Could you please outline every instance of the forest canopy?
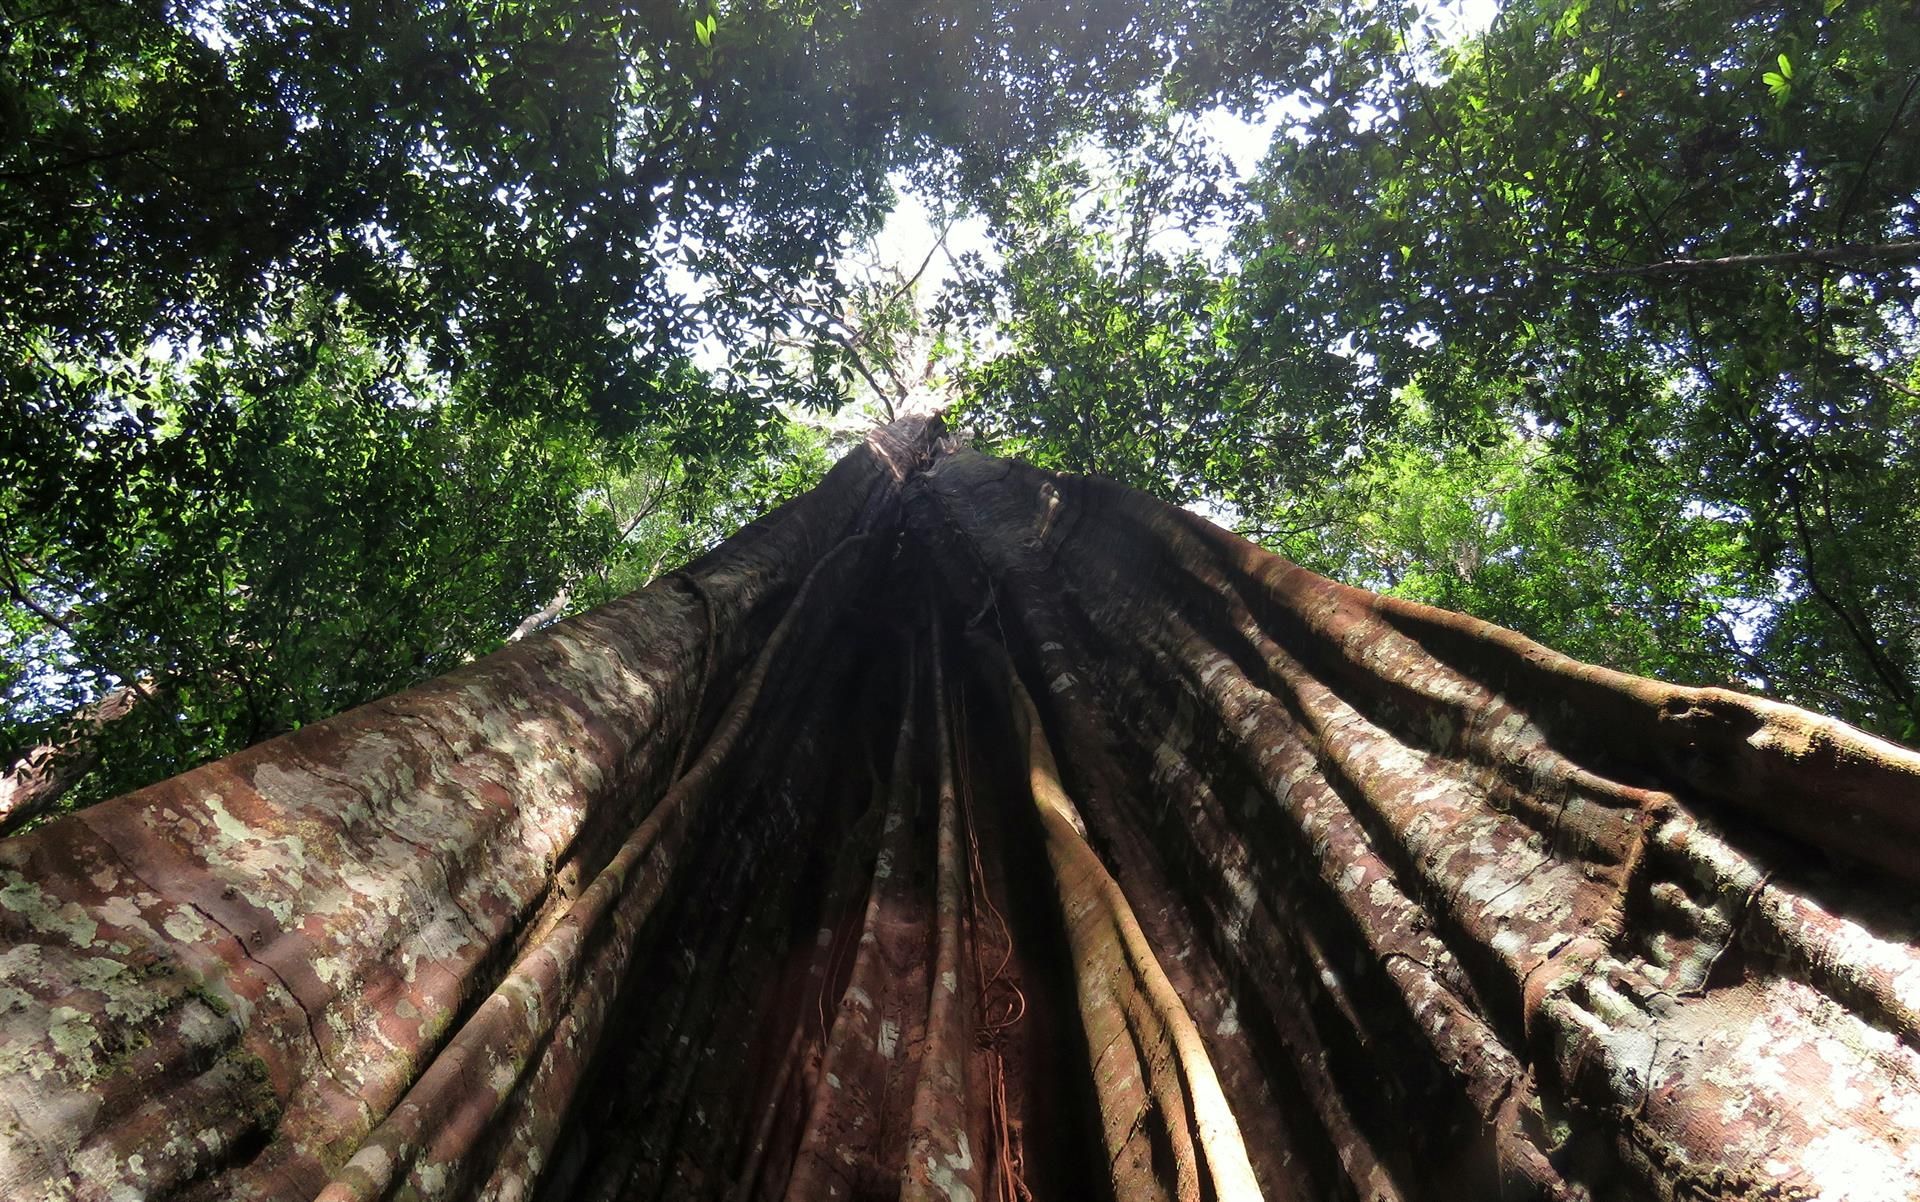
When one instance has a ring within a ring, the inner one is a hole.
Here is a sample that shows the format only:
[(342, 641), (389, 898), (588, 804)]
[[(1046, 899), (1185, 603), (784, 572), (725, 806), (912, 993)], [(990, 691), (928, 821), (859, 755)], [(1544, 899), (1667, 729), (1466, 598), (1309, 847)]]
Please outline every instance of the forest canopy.
[[(1106, 475), (1209, 514), (1316, 571), (1512, 626), (1580, 658), (1688, 684), (1726, 684), (1825, 711), (1897, 740), (1920, 741), (1920, 29), (1905, 4), (1525, 0), (1471, 13), (1430, 4), (1263, 5), (1221, 0), (1015, 0), (329, 3), (0, 0), (0, 694), (0, 756), (40, 772), (31, 814), (105, 798), (416, 682), (670, 570), (749, 517), (811, 485), (862, 422), (937, 404), (988, 448), (1047, 467)], [(930, 215), (911, 255), (887, 255), (906, 209)]]

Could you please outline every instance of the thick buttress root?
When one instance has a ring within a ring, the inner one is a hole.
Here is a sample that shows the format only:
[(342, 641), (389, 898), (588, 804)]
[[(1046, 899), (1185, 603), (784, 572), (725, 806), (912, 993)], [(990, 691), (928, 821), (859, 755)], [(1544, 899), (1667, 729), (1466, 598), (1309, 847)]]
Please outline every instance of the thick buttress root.
[[(1190, 1202), (1205, 1198), (1255, 1198), (1259, 1192), (1237, 1122), (1223, 1095), (1203, 1039), (1135, 917), (1125, 895), (1091, 847), (1084, 822), (1061, 786), (1057, 767), (1038, 714), (1018, 678), (1010, 675), (1006, 685), (1014, 728), (1025, 747), (1032, 800), (1039, 815), (1058, 898), (1074, 955), (1077, 991), (1116, 1192), (1130, 1198), (1164, 1197)], [(1156, 1145), (1171, 1159), (1171, 1178), (1156, 1161)]]
[(1002, 1202), (1060, 1199), (1906, 1199), (1920, 1195), (1920, 758), (1818, 716), (1719, 690), (1681, 688), (1576, 663), (1496, 627), (1332, 584), (1140, 494), (944, 448), (934, 428), (904, 423), (877, 434), (813, 492), (749, 527), (685, 572), (418, 688), (0, 843), (0, 1197), (21, 1198), (463, 1199)]

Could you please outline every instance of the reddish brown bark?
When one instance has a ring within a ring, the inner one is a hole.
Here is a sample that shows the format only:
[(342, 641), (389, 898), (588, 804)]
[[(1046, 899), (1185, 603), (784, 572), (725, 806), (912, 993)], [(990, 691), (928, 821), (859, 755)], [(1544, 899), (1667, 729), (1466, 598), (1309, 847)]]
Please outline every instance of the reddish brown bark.
[(29, 749), (0, 778), (0, 836), (13, 833), (35, 819), (50, 813), (99, 761), (98, 735), (108, 726), (131, 713), (148, 695), (148, 685), (119, 687), (79, 711), (65, 737)]
[(1497, 627), (1332, 585), (1141, 494), (959, 452), (935, 454), (930, 430), (897, 425), (848, 458), (821, 487), (642, 593), (543, 631), (455, 674), (0, 844), (0, 1197), (801, 1199), (1914, 1197), (1920, 1184), (1920, 961), (1910, 900), (1920, 861), (1920, 758), (1821, 717), (1721, 691), (1679, 688), (1577, 664)]

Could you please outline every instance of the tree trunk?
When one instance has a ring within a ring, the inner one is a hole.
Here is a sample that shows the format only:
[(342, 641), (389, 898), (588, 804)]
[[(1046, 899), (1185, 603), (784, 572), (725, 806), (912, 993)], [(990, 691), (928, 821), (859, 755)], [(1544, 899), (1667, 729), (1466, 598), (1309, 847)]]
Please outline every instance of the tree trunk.
[(63, 738), (30, 748), (0, 778), (0, 836), (11, 834), (32, 820), (50, 812), (99, 760), (99, 735), (108, 726), (131, 713), (137, 705), (148, 697), (147, 685), (121, 686), (80, 710)]
[(563, 586), (547, 603), (521, 621), (507, 636), (505, 643), (514, 643), (554, 622), (565, 610), (571, 599), (571, 586)]
[(0, 844), (0, 1195), (10, 1198), (974, 1199), (1916, 1197), (1920, 1187), (1920, 964), (1909, 897), (1920, 871), (1920, 757), (1813, 714), (1719, 690), (1680, 688), (1580, 664), (1484, 623), (1332, 584), (1140, 493), (943, 448), (924, 423), (882, 430), (814, 490), (642, 592), (553, 626), (449, 675)]

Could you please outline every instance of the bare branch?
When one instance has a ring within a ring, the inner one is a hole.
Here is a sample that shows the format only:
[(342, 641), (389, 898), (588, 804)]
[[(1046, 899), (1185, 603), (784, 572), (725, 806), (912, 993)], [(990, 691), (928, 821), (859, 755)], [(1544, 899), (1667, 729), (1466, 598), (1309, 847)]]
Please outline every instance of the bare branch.
[(1877, 244), (1852, 244), (1796, 251), (1744, 254), (1710, 258), (1673, 258), (1652, 263), (1608, 268), (1595, 268), (1564, 264), (1548, 264), (1547, 273), (1602, 278), (1693, 274), (1730, 270), (1811, 264), (1828, 265), (1884, 261), (1894, 265), (1904, 262), (1920, 262), (1920, 238)]

